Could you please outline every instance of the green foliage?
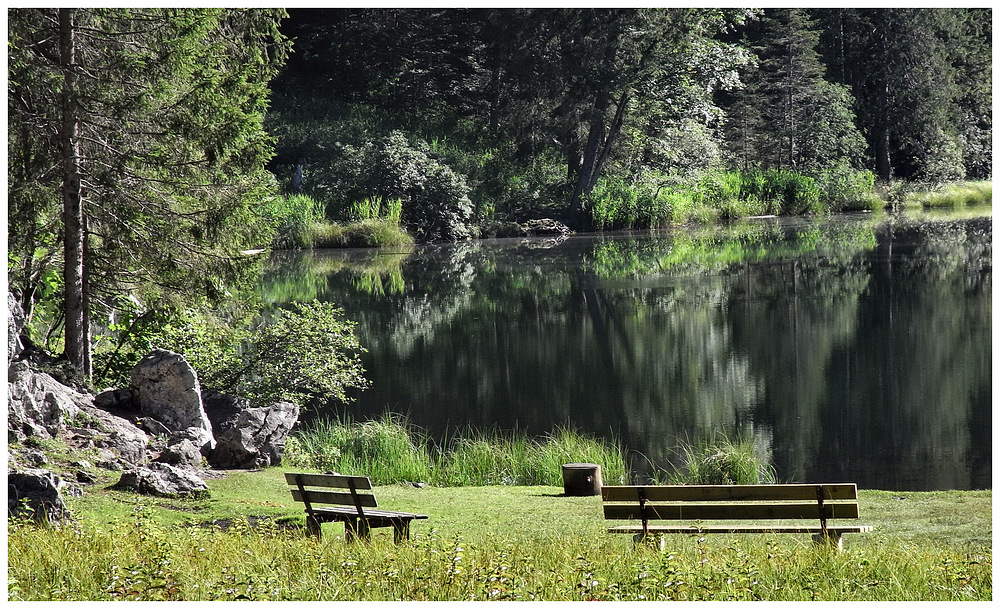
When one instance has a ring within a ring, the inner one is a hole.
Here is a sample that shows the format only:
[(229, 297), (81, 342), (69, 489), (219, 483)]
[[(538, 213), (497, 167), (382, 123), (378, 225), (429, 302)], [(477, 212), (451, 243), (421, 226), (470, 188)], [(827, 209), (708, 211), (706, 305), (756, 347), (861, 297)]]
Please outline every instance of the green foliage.
[(247, 316), (224, 319), (206, 310), (183, 310), (168, 316), (163, 313), (133, 314), (112, 327), (118, 345), (102, 350), (94, 355), (101, 386), (128, 386), (130, 371), (146, 353), (155, 348), (167, 349), (182, 354), (197, 372), (203, 387), (246, 397), (256, 404), (263, 405), (289, 399), (305, 406), (313, 400), (330, 400), (349, 401), (346, 391), (350, 388), (362, 388), (368, 385), (358, 356), (363, 351), (353, 333), (355, 324), (343, 318), (343, 311), (332, 304), (315, 302), (297, 303), (255, 323)]
[(314, 301), (310, 303), (293, 303), (290, 309), (279, 310), (259, 328), (247, 331), (243, 338), (237, 366), (225, 369), (218, 374), (220, 390), (245, 396), (257, 403), (271, 403), (281, 400), (290, 400), (304, 405), (317, 401), (350, 401), (346, 391), (350, 388), (362, 388), (367, 385), (359, 354), (364, 351), (353, 334), (355, 323), (345, 319), (343, 310), (328, 302)]
[(820, 192), (813, 178), (785, 170), (770, 169), (733, 172), (711, 172), (698, 184), (697, 195), (704, 204), (718, 210), (722, 218), (734, 218), (758, 215), (792, 215), (823, 212), (825, 208), (820, 199)]
[(768, 455), (761, 455), (753, 438), (730, 439), (723, 434), (712, 439), (700, 441), (693, 445), (682, 445), (684, 463), (683, 470), (674, 474), (674, 483), (726, 485), (733, 484), (767, 484), (776, 482), (775, 472)]
[(659, 228), (669, 225), (674, 218), (674, 211), (670, 194), (667, 190), (661, 188), (655, 183), (646, 182), (637, 184), (629, 184), (617, 177), (606, 177), (601, 180), (590, 194), (584, 197), (584, 207), (590, 217), (590, 223), (596, 230), (608, 230), (642, 228)]
[(835, 166), (815, 171), (814, 177), (817, 187), (820, 191), (820, 199), (825, 206), (832, 211), (871, 211), (884, 207), (885, 202), (874, 193), (874, 174), (870, 171), (857, 170), (845, 164)]
[(317, 421), (294, 433), (287, 441), (284, 459), (288, 465), (324, 471), (332, 470), (347, 474), (367, 475), (380, 485), (408, 481), (420, 481), (441, 486), (561, 484), (561, 465), (568, 462), (592, 462), (601, 465), (603, 479), (607, 484), (626, 483), (628, 476), (627, 462), (619, 448), (566, 429), (560, 429), (546, 438), (535, 440), (523, 434), (484, 433), (471, 430), (445, 441), (440, 448), (424, 433), (397, 417), (387, 414), (378, 420), (360, 423)]

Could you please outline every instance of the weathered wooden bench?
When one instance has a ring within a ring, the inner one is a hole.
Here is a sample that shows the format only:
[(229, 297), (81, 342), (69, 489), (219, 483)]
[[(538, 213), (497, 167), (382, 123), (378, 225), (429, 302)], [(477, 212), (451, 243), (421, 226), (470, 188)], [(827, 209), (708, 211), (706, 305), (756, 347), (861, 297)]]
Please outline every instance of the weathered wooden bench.
[[(378, 505), (369, 478), (362, 476), (351, 476), (336, 474), (285, 473), (286, 481), (292, 486), (291, 493), (294, 500), (305, 503), (307, 533), (321, 539), (321, 524), (328, 522), (343, 522), (345, 526), (345, 539), (350, 542), (356, 539), (370, 540), (370, 529), (380, 527), (393, 527), (395, 543), (403, 539), (409, 539), (409, 526), (411, 521), (417, 519), (428, 519), (426, 515), (376, 509)], [(348, 489), (343, 491), (325, 489)]]
[[(830, 524), (830, 519), (859, 519), (856, 483), (837, 484), (700, 485), (636, 486), (603, 486), (602, 495), (605, 518), (611, 520), (630, 520), (636, 523), (609, 528), (610, 533), (633, 534), (637, 543), (672, 533), (702, 534), (711, 533), (811, 533), (816, 543), (830, 543), (840, 550), (843, 534), (871, 532), (872, 526), (852, 524)], [(816, 520), (817, 524), (790, 524), (772, 521), (805, 520)], [(651, 521), (689, 521), (690, 524), (651, 524)], [(707, 524), (703, 521), (745, 521), (741, 523)]]

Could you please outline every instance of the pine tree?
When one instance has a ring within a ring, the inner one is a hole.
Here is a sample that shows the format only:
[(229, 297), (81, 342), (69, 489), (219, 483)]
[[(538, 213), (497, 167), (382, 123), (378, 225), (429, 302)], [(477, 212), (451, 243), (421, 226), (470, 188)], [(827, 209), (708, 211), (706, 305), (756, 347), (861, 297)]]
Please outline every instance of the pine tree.
[[(63, 260), (63, 308), (66, 358), (83, 373), (89, 375), (90, 313), (113, 311), (118, 298), (128, 294), (196, 293), (218, 297), (241, 275), (239, 251), (253, 242), (256, 225), (253, 207), (271, 188), (262, 167), (270, 154), (270, 142), (262, 127), (269, 82), (283, 58), (286, 46), (276, 27), (281, 11), (210, 9), (13, 9), (8, 12), (10, 57), (8, 98), (11, 152), (8, 165), (11, 245), (17, 263), (11, 278), (23, 298), (35, 299), (47, 266)], [(63, 234), (63, 245), (57, 252), (50, 233)], [(60, 221), (54, 221), (56, 205), (62, 208)]]
[(726, 131), (729, 147), (742, 167), (757, 166), (794, 169), (807, 172), (838, 165), (862, 167), (864, 142), (854, 123), (855, 118), (851, 109), (853, 100), (844, 86), (826, 81), (826, 70), (817, 51), (821, 31), (803, 9), (767, 9), (760, 20), (747, 28), (744, 35), (746, 42), (758, 55), (759, 63), (746, 79), (747, 85), (737, 96), (730, 109), (730, 117)]

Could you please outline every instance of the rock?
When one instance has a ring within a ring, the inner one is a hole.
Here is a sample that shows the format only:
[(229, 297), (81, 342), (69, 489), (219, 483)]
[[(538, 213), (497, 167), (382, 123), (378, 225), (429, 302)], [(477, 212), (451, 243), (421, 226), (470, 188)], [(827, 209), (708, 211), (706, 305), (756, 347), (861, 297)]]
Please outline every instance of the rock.
[(103, 410), (115, 413), (125, 413), (137, 410), (138, 406), (135, 402), (135, 397), (130, 389), (109, 389), (97, 394), (94, 399), (94, 406)]
[(171, 430), (155, 419), (148, 417), (141, 417), (136, 420), (136, 424), (142, 429), (152, 436), (161, 436), (166, 437), (170, 435)]
[(556, 235), (567, 236), (571, 234), (572, 230), (566, 225), (556, 220), (549, 218), (544, 218), (540, 219), (533, 219), (529, 220), (522, 225), (526, 233), (531, 236), (537, 236)]
[(195, 428), (198, 432), (197, 444), (204, 453), (216, 446), (211, 424), (204, 410), (199, 382), (195, 371), (183, 356), (166, 350), (155, 350), (140, 361), (131, 372), (132, 388), (142, 414), (154, 418), (173, 432)]
[(33, 372), (26, 362), (21, 361), (11, 364), (8, 370), (8, 442), (22, 442), (27, 436), (51, 437), (58, 434), (81, 410), (81, 405), (90, 405), (91, 398), (60, 383), (47, 374)]
[(216, 432), (216, 448), (207, 456), (211, 465), (218, 468), (258, 468), (280, 464), (286, 440), (299, 415), (299, 406), (289, 402), (281, 402), (265, 407), (252, 407), (244, 400), (221, 394), (205, 392), (205, 406)]
[(204, 481), (192, 472), (164, 463), (153, 462), (146, 466), (125, 471), (115, 487), (120, 489), (133, 490), (141, 494), (172, 498), (192, 496), (199, 497), (208, 495), (208, 488)]
[(21, 458), (28, 463), (28, 464), (37, 468), (48, 463), (49, 461), (44, 452), (36, 449), (29, 449), (21, 452)]
[(8, 473), (8, 516), (25, 516), (40, 522), (56, 523), (68, 519), (69, 515), (62, 493), (65, 483), (60, 478), (49, 471), (41, 469), (28, 469)]
[(196, 468), (201, 466), (203, 457), (199, 447), (189, 439), (185, 438), (181, 438), (163, 449), (155, 460), (157, 462), (180, 466), (190, 468)]
[(99, 448), (103, 458), (107, 461), (120, 461), (129, 467), (147, 462), (146, 452), (149, 442), (149, 438), (144, 432), (129, 421), (125, 419), (91, 406), (83, 406), (81, 410), (92, 419), (91, 428), (100, 433), (94, 439), (94, 445)]

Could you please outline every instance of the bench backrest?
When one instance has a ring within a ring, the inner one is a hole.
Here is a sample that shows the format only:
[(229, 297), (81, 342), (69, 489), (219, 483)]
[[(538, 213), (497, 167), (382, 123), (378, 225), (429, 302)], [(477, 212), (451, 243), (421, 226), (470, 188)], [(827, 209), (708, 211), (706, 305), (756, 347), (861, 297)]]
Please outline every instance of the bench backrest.
[[(336, 474), (291, 473), (285, 472), (286, 482), (292, 486), (291, 493), (294, 500), (305, 503), (307, 511), (311, 511), (313, 505), (343, 505), (355, 507), (360, 517), (364, 515), (364, 508), (378, 508), (376, 499), (372, 492), (372, 486), (369, 478), (362, 476), (351, 476)], [(324, 490), (326, 489), (347, 489), (343, 490)]]
[(827, 519), (842, 518), (859, 518), (856, 484), (850, 483), (830, 484), (711, 485), (629, 486), (606, 486), (602, 488), (605, 519), (642, 520), (644, 527), (649, 520), (742, 520), (779, 519), (819, 519), (825, 528)]

